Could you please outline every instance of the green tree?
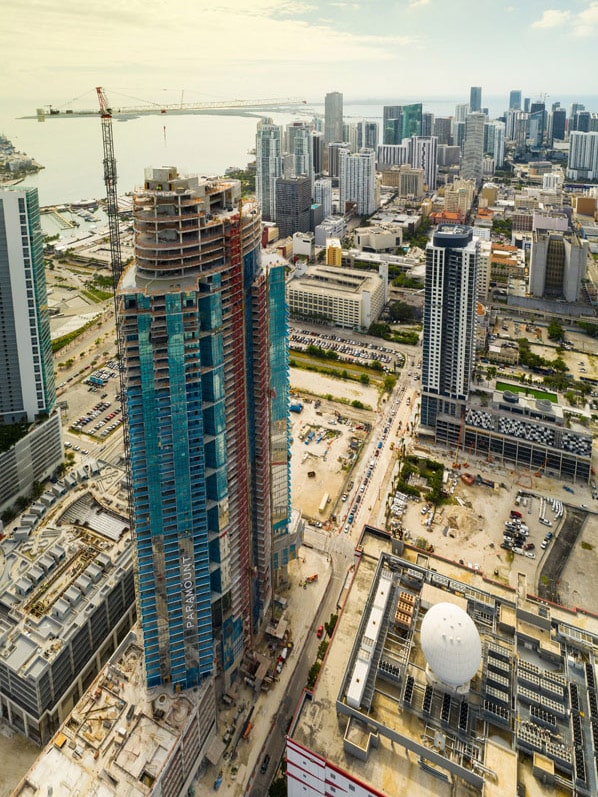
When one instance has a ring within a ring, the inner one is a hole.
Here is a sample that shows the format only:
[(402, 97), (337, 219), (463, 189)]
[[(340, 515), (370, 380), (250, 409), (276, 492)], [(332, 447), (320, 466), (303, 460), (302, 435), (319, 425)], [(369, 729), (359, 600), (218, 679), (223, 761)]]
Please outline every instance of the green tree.
[(325, 631), (328, 636), (331, 637), (333, 633), (335, 627), (338, 620), (338, 614), (331, 614), (329, 619), (324, 625)]
[(269, 797), (287, 797), (287, 785), (286, 778), (281, 777), (274, 780), (270, 786), (268, 793)]
[(409, 322), (414, 320), (415, 315), (413, 306), (401, 301), (395, 301), (390, 304), (388, 312), (391, 318), (394, 322)]
[(31, 495), (33, 501), (37, 500), (43, 493), (45, 490), (44, 484), (34, 480), (32, 487), (32, 497)]
[(556, 357), (551, 363), (552, 368), (556, 371), (563, 373), (567, 371), (568, 369), (566, 364), (561, 357)]
[(578, 321), (578, 325), (580, 329), (585, 330), (586, 334), (592, 337), (598, 337), (598, 324), (590, 323), (591, 322)]
[(391, 336), (390, 326), (387, 324), (379, 322), (375, 322), (369, 327), (368, 334), (388, 340)]
[(547, 332), (549, 340), (560, 340), (564, 339), (565, 333), (564, 329), (560, 323), (556, 319), (552, 319), (548, 326)]
[(321, 668), (321, 662), (316, 661), (309, 670), (307, 682), (307, 687), (311, 689), (315, 684)]
[(384, 378), (383, 384), (383, 388), (385, 392), (390, 394), (393, 390), (396, 384), (396, 376), (389, 374)]
[(370, 384), (370, 379), (369, 375), (365, 374), (361, 374), (360, 378), (360, 382), (366, 386)]

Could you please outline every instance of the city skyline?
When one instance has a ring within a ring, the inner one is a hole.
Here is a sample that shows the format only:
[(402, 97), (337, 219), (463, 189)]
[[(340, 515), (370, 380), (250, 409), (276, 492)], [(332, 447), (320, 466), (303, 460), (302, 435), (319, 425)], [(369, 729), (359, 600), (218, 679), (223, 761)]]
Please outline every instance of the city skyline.
[[(573, 86), (581, 95), (594, 92), (593, 70), (564, 71), (558, 53), (575, 52), (578, 62), (590, 64), (596, 59), (591, 45), (598, 26), (598, 4), (593, 0), (564, 0), (556, 10), (537, 0), (517, 7), (461, 0), (449, 6), (436, 0), (349, 2), (326, 0), (318, 4), (280, 0), (258, 0), (247, 8), (228, 0), (207, 6), (189, 3), (176, 5), (176, 12), (132, 2), (125, 9), (111, 1), (84, 10), (70, 2), (58, 8), (48, 0), (17, 5), (4, 12), (2, 45), (6, 64), (0, 86), (5, 106), (20, 113), (42, 105), (68, 103), (100, 84), (135, 99), (164, 102), (169, 95), (177, 102), (184, 92), (185, 101), (305, 95), (310, 102), (330, 91), (343, 91), (346, 100), (372, 97), (444, 95), (437, 78), (446, 71), (446, 44), (463, 36), (463, 20), (480, 20), (480, 35), (467, 37), (467, 47), (452, 48), (450, 91), (461, 84), (464, 101), (468, 98), (470, 85), (481, 86), (483, 97), (520, 88), (530, 97), (569, 92)], [(522, 82), (518, 60), (487, 57), (489, 53), (503, 54), (506, 41), (513, 52), (525, 52), (534, 68)], [(156, 48), (163, 46), (165, 36), (179, 44), (165, 59), (155, 59)], [(22, 61), (22, 30), (28, 30), (28, 59)], [(224, 39), (229, 47), (226, 57), (215, 46)]]

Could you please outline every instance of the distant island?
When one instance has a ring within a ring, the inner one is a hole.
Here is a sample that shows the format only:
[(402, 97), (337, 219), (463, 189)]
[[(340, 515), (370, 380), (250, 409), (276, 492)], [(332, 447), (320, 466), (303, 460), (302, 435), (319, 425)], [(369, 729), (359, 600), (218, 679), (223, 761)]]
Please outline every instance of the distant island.
[(0, 133), (0, 186), (7, 186), (18, 184), (29, 174), (36, 173), (45, 167), (43, 166), (24, 153), (18, 152), (10, 140)]

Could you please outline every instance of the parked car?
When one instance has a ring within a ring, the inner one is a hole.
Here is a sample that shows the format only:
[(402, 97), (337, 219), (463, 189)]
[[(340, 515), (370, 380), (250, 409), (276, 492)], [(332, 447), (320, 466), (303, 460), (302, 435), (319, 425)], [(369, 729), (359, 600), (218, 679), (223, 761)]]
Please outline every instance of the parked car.
[(320, 625), (317, 630), (316, 634), (318, 639), (322, 638), (324, 631), (324, 626), (322, 625)]
[(260, 770), (262, 774), (266, 773), (270, 760), (270, 755), (266, 753), (263, 760), (261, 765)]

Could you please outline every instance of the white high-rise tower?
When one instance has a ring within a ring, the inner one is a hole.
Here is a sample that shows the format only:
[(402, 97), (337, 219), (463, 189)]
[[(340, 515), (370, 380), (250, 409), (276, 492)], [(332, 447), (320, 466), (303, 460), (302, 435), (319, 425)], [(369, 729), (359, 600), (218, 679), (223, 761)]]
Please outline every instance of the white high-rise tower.
[(273, 221), (276, 215), (275, 200), (275, 180), (283, 174), (282, 146), (282, 131), (280, 127), (274, 124), (272, 118), (264, 118), (257, 124), (256, 145), (256, 194), (261, 207), (263, 220)]

